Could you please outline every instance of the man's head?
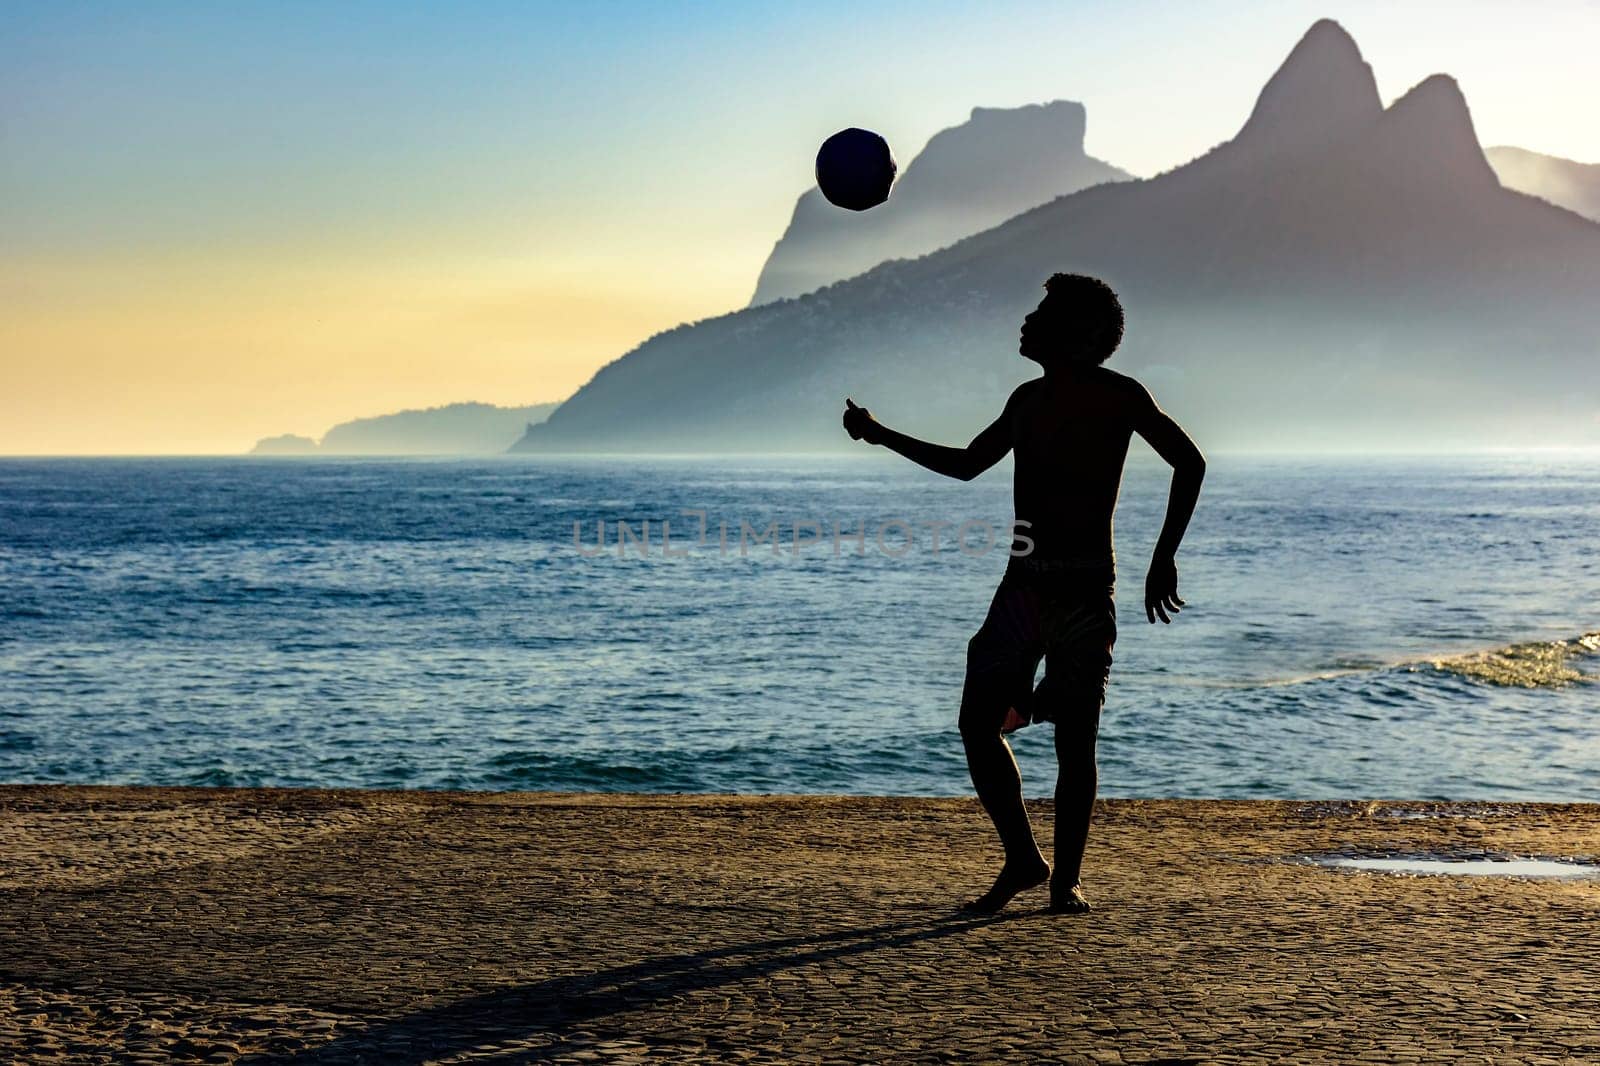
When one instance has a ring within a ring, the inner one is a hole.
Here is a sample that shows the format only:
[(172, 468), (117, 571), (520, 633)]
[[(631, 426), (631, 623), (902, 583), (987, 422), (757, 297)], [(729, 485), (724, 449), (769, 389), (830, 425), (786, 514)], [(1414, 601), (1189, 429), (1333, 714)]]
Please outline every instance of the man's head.
[(1021, 332), (1019, 351), (1022, 356), (1045, 365), (1064, 363), (1098, 365), (1106, 361), (1119, 345), (1124, 329), (1124, 313), (1115, 292), (1103, 281), (1086, 275), (1057, 273), (1044, 284), (1046, 294), (1036, 309), (1025, 317)]

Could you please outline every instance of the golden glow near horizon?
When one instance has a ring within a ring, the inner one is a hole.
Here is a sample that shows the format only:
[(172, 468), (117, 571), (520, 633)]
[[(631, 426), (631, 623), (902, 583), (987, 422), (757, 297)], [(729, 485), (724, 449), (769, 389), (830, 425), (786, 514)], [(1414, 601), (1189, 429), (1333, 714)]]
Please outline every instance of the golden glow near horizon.
[(1007, 0), (979, 9), (906, 2), (808, 5), (804, 11), (716, 3), (670, 12), (641, 2), (597, 13), (562, 5), (477, 5), (416, 13), (364, 2), (284, 13), (273, 5), (82, 11), (20, 1), (0, 12), (0, 454), (237, 453), (279, 432), (315, 436), (350, 418), (471, 399), (508, 405), (560, 400), (652, 333), (743, 306), (803, 187), (817, 142), (843, 124), (871, 125), (887, 133), (904, 166), (934, 131), (963, 121), (973, 106), (1011, 106), (1067, 97), (1087, 104), (1089, 153), (1142, 175), (1185, 162), (1235, 132), (1267, 77), (1317, 16), (1338, 17), (1363, 48), (1387, 100), (1438, 69), (1461, 80), (1483, 140), (1600, 162), (1600, 131), (1587, 111), (1600, 90), (1589, 51), (1600, 27), (1600, 6), (1582, 2), (1545, 4), (1531, 25), (1520, 4), (1246, 3), (1048, 5)]
[(442, 259), (417, 270), (383, 262), (336, 269), (250, 263), (222, 269), (197, 263), (64, 264), (52, 271), (30, 263), (25, 279), (5, 271), (6, 424), (0, 440), (6, 454), (216, 453), (245, 451), (258, 438), (287, 432), (319, 438), (330, 426), (352, 418), (468, 400), (511, 405), (564, 400), (604, 364), (685, 315), (704, 318), (749, 295), (742, 277), (711, 285), (701, 271), (682, 270), (696, 284), (676, 288), (662, 283), (619, 299), (604, 279), (577, 274), (544, 278), (521, 264), (496, 271), (477, 261), (456, 267)]

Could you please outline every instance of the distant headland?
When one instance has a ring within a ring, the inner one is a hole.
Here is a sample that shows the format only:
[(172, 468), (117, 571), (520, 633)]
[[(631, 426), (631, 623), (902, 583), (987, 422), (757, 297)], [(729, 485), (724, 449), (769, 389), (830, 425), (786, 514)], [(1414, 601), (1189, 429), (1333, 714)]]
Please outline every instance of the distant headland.
[(531, 425), (542, 423), (559, 404), (549, 403), (503, 407), (485, 403), (465, 402), (355, 419), (334, 425), (318, 441), (306, 436), (286, 434), (260, 439), (248, 454), (256, 456), (496, 454), (505, 452)]

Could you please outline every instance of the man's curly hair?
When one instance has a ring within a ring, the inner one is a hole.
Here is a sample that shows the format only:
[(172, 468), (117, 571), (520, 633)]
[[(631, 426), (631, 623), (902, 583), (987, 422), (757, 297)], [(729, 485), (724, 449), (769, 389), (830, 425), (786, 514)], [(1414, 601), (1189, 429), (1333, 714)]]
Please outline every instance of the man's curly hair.
[(1093, 363), (1103, 364), (1119, 346), (1123, 335), (1125, 322), (1123, 309), (1115, 292), (1102, 280), (1086, 275), (1056, 272), (1043, 284), (1047, 294), (1042, 304), (1056, 314), (1062, 314), (1076, 326), (1090, 335), (1085, 353)]

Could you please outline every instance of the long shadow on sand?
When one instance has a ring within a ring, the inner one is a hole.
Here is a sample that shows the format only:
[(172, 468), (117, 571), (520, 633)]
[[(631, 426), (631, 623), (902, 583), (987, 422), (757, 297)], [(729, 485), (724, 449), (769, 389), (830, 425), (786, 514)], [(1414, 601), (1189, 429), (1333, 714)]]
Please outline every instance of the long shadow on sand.
[[(559, 1038), (579, 1026), (675, 996), (713, 988), (790, 969), (954, 935), (1018, 915), (972, 916), (956, 914), (822, 934), (774, 939), (646, 960), (625, 966), (501, 989), (380, 1022), (317, 1047), (289, 1054), (260, 1054), (239, 1060), (252, 1066), (280, 1063), (313, 1066), (353, 1063), (415, 1064), (498, 1043), (544, 1036)], [(473, 1063), (528, 1062), (541, 1056), (536, 1049), (474, 1054)]]

